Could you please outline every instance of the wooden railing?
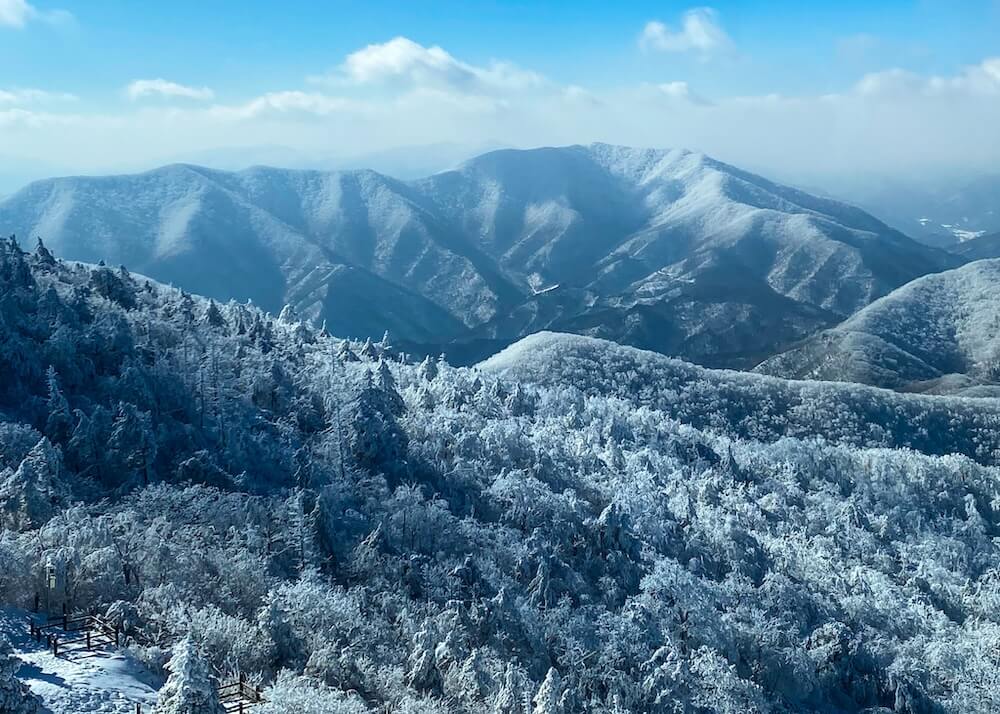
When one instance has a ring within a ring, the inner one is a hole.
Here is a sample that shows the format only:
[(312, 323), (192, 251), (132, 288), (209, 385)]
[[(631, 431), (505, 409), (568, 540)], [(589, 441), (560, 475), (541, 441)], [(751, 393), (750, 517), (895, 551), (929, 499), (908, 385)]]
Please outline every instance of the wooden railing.
[[(60, 616), (47, 616), (42, 619), (28, 616), (31, 637), (37, 642), (45, 642), (48, 649), (52, 651), (54, 656), (66, 655), (76, 652), (91, 652), (99, 648), (121, 645), (122, 638), (121, 627), (105, 618), (96, 614), (72, 615), (65, 613)], [(252, 707), (265, 701), (260, 686), (249, 683), (242, 672), (236, 679), (228, 682), (218, 679), (217, 693), (225, 711), (229, 714), (249, 714)], [(143, 714), (142, 704), (135, 703), (135, 714)]]
[(244, 674), (240, 673), (238, 679), (221, 685), (218, 689), (219, 698), (227, 714), (244, 714), (250, 711), (252, 706), (264, 702), (260, 686), (247, 682)]
[(65, 614), (54, 618), (48, 616), (42, 625), (29, 616), (29, 627), (31, 635), (37, 642), (45, 641), (47, 648), (52, 650), (54, 656), (75, 652), (89, 651), (110, 646), (121, 646), (121, 630), (119, 626), (98, 615), (71, 615)]

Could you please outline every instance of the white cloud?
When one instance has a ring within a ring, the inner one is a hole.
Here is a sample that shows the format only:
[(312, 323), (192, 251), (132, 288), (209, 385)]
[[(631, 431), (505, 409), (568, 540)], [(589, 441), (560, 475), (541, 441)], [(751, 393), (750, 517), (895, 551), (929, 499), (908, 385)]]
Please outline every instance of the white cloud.
[(397, 37), (384, 43), (370, 45), (349, 55), (336, 75), (325, 79), (362, 85), (394, 85), (406, 87), (448, 89), (454, 91), (474, 93), (529, 89), (542, 86), (545, 82), (541, 76), (533, 72), (523, 70), (509, 63), (495, 61), (482, 68), (459, 60), (439, 46), (425, 47), (405, 37)]
[(127, 86), (125, 91), (128, 97), (133, 101), (152, 96), (156, 96), (168, 98), (181, 98), (197, 100), (211, 100), (214, 96), (214, 92), (206, 87), (197, 88), (183, 85), (163, 79), (135, 80)]
[(25, 0), (0, 0), (0, 27), (9, 27), (22, 30), (29, 22), (37, 20), (51, 24), (62, 24), (73, 21), (72, 14), (64, 10), (40, 11)]
[(654, 20), (647, 23), (639, 38), (639, 46), (643, 51), (672, 52), (694, 52), (704, 57), (716, 53), (728, 51), (732, 48), (732, 41), (718, 22), (718, 13), (713, 9), (705, 7), (692, 9), (684, 13), (680, 30), (675, 30), (662, 22)]
[(348, 99), (313, 92), (291, 91), (280, 91), (268, 93), (242, 104), (233, 106), (221, 105), (214, 106), (209, 110), (213, 117), (224, 119), (246, 120), (268, 115), (308, 114), (322, 117), (363, 108), (361, 103)]
[(673, 82), (663, 83), (655, 85), (655, 90), (668, 98), (675, 100), (680, 100), (700, 105), (706, 105), (710, 104), (707, 100), (692, 91), (686, 81), (674, 81)]
[(854, 90), (856, 94), (872, 97), (906, 97), (950, 95), (955, 96), (1000, 96), (1000, 57), (986, 58), (979, 64), (965, 67), (955, 75), (926, 77), (902, 69), (896, 68), (866, 75), (855, 85)]
[(68, 102), (77, 101), (78, 97), (69, 93), (53, 92), (37, 89), (31, 89), (17, 88), (6, 90), (0, 89), (0, 105), (15, 105), (36, 104), (50, 102)]

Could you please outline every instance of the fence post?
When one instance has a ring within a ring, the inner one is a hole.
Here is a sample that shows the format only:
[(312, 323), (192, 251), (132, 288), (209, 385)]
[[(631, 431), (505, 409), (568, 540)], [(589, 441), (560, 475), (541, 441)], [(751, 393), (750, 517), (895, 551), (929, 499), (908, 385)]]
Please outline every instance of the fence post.
[(86, 648), (91, 651), (91, 631), (88, 629), (86, 632)]
[(115, 645), (116, 647), (120, 646), (120, 625), (116, 623), (115, 628)]
[(52, 645), (53, 653), (54, 657), (58, 657), (58, 639), (57, 637), (53, 637), (52, 641)]

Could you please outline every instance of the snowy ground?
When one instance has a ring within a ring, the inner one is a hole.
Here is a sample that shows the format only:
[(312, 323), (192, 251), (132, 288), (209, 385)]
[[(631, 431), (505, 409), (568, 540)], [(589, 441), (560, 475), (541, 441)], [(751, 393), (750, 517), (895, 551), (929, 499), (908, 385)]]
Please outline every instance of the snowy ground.
[(143, 712), (151, 712), (156, 699), (155, 680), (135, 659), (121, 652), (111, 649), (88, 656), (75, 655), (55, 657), (47, 650), (33, 641), (28, 635), (26, 613), (14, 610), (2, 610), (0, 614), (0, 630), (10, 641), (17, 655), (24, 663), (19, 672), (19, 677), (41, 698), (50, 714), (134, 714), (136, 702), (142, 704)]

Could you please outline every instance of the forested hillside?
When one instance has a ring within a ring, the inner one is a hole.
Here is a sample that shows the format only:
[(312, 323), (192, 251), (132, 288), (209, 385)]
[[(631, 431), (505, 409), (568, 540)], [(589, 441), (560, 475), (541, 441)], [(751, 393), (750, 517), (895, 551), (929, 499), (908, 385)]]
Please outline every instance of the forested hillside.
[(1000, 377), (1000, 260), (979, 260), (956, 269), (919, 278), (876, 301), (833, 329), (822, 332), (759, 365), (755, 371), (796, 379), (826, 379), (867, 384), (903, 390), (996, 397), (1000, 392), (997, 382)]
[(901, 395), (868, 388), (714, 372), (596, 340), (550, 334), (528, 339), (477, 369), (458, 369), (436, 359), (411, 364), (390, 342), (343, 342), (285, 309), (277, 318), (241, 304), (211, 302), (113, 268), (60, 262), (41, 245), (27, 254), (11, 239), (0, 250), (0, 601), (27, 608), (53, 568), (57, 604), (96, 609), (123, 623), (132, 650), (155, 674), (172, 673), (162, 697), (173, 697), (183, 673), (243, 671), (262, 683), (268, 700), (257, 712), (469, 712), (523, 714), (586, 712), (850, 712), (881, 706), (900, 712), (983, 712), (1000, 706), (995, 654), (1000, 644), (1000, 534), (997, 408), (991, 402)]

